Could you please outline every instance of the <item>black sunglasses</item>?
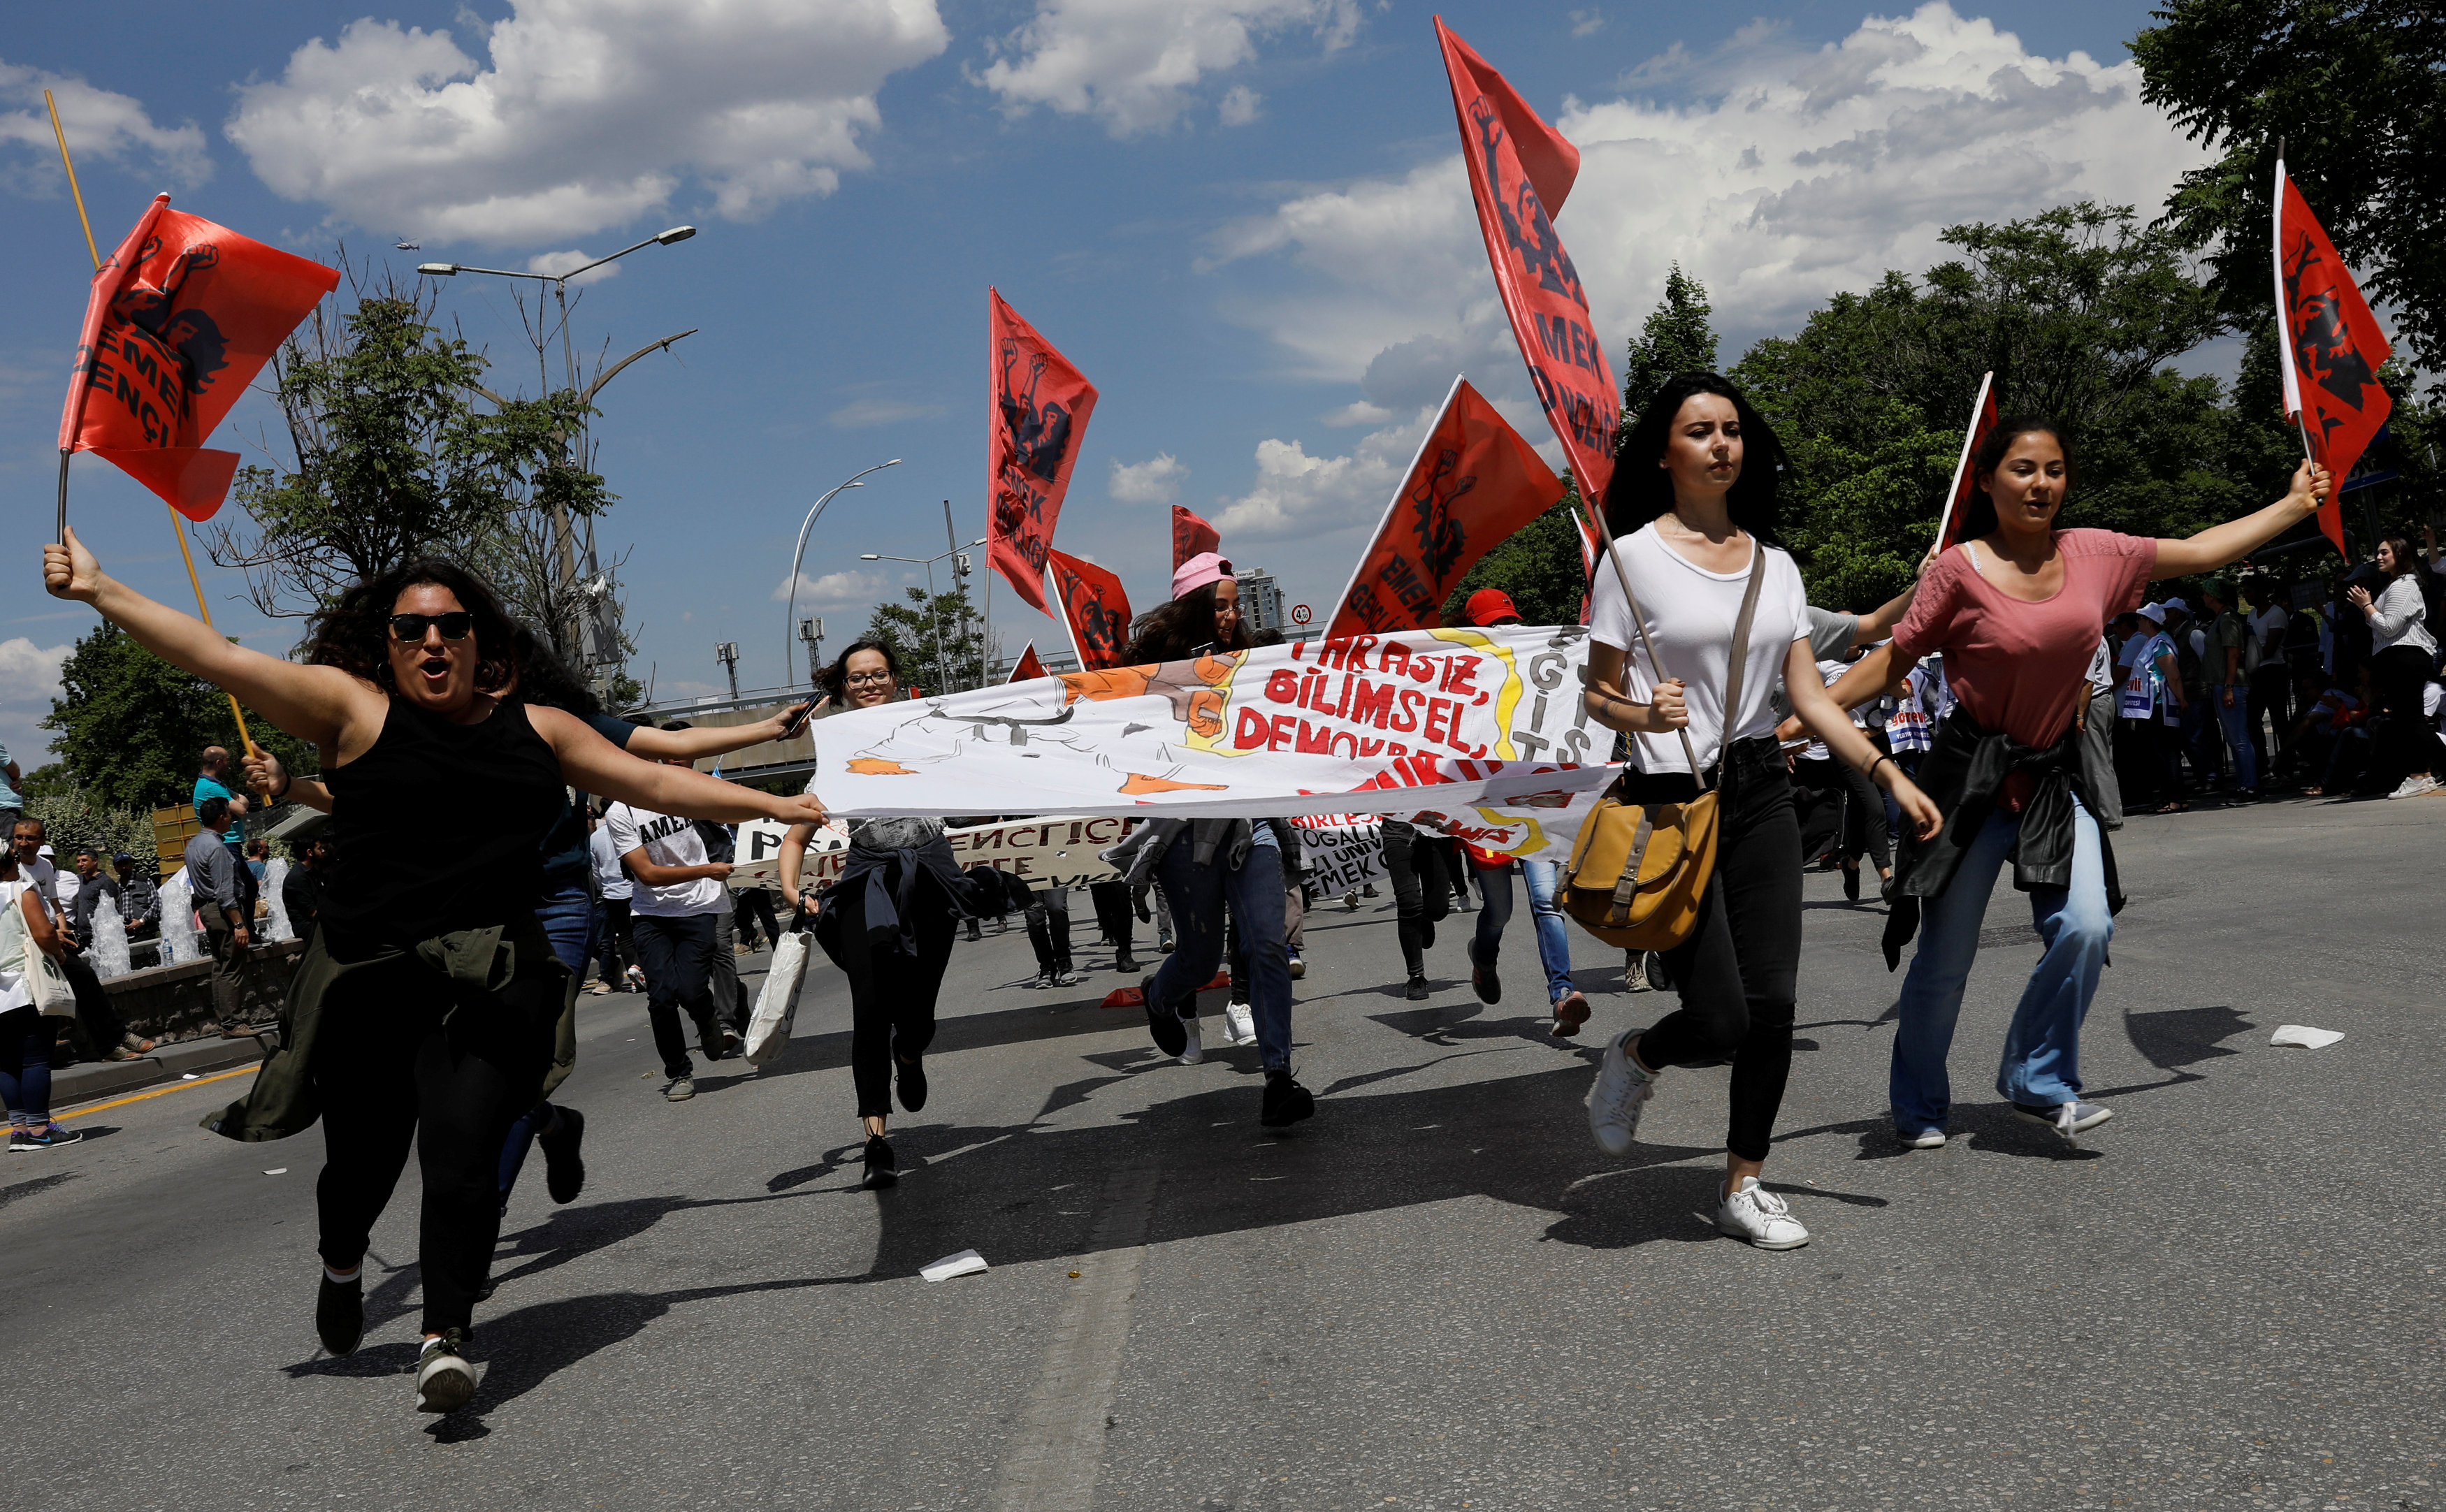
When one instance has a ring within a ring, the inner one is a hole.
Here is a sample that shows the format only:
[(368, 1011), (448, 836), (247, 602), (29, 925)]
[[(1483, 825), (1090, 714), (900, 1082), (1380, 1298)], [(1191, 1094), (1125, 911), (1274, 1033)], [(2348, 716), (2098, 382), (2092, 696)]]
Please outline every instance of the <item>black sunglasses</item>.
[(408, 613), (390, 615), (388, 622), (393, 636), (405, 645), (423, 642), (428, 626), (437, 627), (443, 640), (454, 642), (465, 639), (472, 631), (473, 618), (472, 612), (462, 610), (432, 615)]

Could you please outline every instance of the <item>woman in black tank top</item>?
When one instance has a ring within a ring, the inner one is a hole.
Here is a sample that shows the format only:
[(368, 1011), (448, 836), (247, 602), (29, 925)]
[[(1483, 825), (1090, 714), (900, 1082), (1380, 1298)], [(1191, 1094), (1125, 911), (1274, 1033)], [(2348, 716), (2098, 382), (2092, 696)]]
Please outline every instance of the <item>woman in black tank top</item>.
[(475, 1377), (461, 1352), (498, 1234), (497, 1162), (511, 1122), (536, 1103), (567, 981), (534, 914), (543, 841), (572, 786), (668, 813), (719, 820), (820, 821), (822, 807), (812, 795), (785, 799), (626, 755), (571, 714), (517, 700), (517, 651), (511, 625), (488, 587), (456, 564), (424, 558), (356, 585), (320, 616), (307, 665), (235, 646), (199, 621), (147, 599), (106, 576), (73, 534), (44, 551), (47, 590), (90, 605), (157, 655), (244, 700), (294, 737), (315, 743), (348, 842), (328, 887), (318, 928), (290, 980), (281, 1044), (245, 1098), (205, 1125), (245, 1142), (280, 1138), (323, 1120), (328, 1161), (317, 1189), (324, 1276), (315, 1314), (322, 1343), (337, 1356), (354, 1350), (364, 1328), (360, 1267), (369, 1235), (415, 1142), (423, 1178), (423, 1346), (417, 1373), (420, 1410), (450, 1411), (472, 1396)]

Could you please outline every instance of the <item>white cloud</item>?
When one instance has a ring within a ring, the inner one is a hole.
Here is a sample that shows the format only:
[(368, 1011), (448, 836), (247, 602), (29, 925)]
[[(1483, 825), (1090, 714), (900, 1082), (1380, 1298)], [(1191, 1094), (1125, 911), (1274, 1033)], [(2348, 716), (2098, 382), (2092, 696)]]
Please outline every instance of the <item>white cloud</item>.
[[(83, 166), (103, 162), (157, 174), (175, 188), (190, 188), (208, 180), (213, 171), (202, 130), (191, 123), (171, 127), (157, 125), (136, 98), (91, 86), (84, 79), (0, 62), (0, 142), (7, 149), (0, 159), (0, 186), (19, 194), (41, 196), (65, 195), (66, 184), (43, 92), (49, 89), (56, 103), (72, 157)], [(100, 225), (94, 234), (105, 244), (125, 228)]]
[(940, 417), (949, 411), (944, 403), (871, 398), (855, 401), (827, 416), (828, 423), (839, 428), (865, 428)]
[(712, 191), (717, 214), (750, 220), (785, 199), (833, 192), (842, 172), (871, 165), (858, 139), (881, 125), (875, 93), (890, 75), (941, 53), (950, 37), (931, 0), (513, 0), (513, 14), (478, 34), (489, 60), (480, 64), (443, 31), (361, 19), (343, 28), (335, 45), (317, 38), (295, 50), (280, 79), (245, 85), (226, 133), (270, 187), (287, 198), (323, 202), (339, 221), (437, 239), (506, 243), (598, 233), (664, 207), (692, 174)]
[(883, 573), (856, 570), (828, 573), (811, 580), (802, 571), (794, 579), (785, 577), (769, 595), (772, 602), (789, 602), (795, 580), (799, 608), (818, 612), (848, 607), (868, 607), (880, 600), (893, 586)]
[[(1093, 115), (1117, 138), (1167, 128), (1200, 100), (1195, 89), (1204, 77), (1238, 66), (1256, 57), (1258, 39), (1297, 28), (1313, 32), (1327, 54), (1350, 43), (1361, 22), (1358, 0), (1039, 0), (1035, 16), (994, 47), (999, 56), (975, 78), (999, 97), (1005, 111), (1017, 116), (1042, 104), (1063, 114)], [(1222, 123), (1234, 126), (1253, 120), (1259, 96), (1237, 86), (1220, 103)]]
[[(527, 261), (527, 271), (555, 275), (582, 267), (594, 260), (596, 254), (575, 250), (544, 252), (532, 256)], [(583, 287), (618, 275), (621, 266), (614, 262), (605, 264), (570, 280), (572, 285)]]
[[(1665, 271), (1675, 260), (1708, 286), (1727, 364), (1759, 336), (1790, 330), (1834, 291), (1869, 288), (1888, 268), (1915, 272), (1950, 253), (1937, 239), (1946, 224), (2008, 219), (2083, 197), (2154, 209), (2174, 178), (2206, 156), (2140, 98), (2136, 65), (2105, 65), (2079, 52), (2055, 61), (2027, 54), (2013, 35), (1932, 2), (1905, 18), (1869, 18), (1841, 42), (1812, 51), (1782, 44), (1778, 28), (1753, 25), (1704, 57), (1679, 46), (1632, 72), (1641, 86), (1672, 77), (1686, 93), (1681, 103), (1628, 97), (1590, 103), (1567, 99), (1552, 119), (1582, 152), (1582, 171), (1558, 226), (1591, 293), (1595, 319), (1617, 366), (1622, 344), (1660, 296)], [(1243, 257), (1282, 255), (1312, 274), (1308, 289), (1269, 293), (1232, 312), (1291, 353), (1299, 376), (1361, 381), (1368, 403), (1402, 413), (1458, 366), (1492, 396), (1524, 392), (1519, 358), (1496, 305), (1456, 142), (1404, 176), (1300, 196), (1218, 234), (1211, 266)]]
[(1258, 118), (1263, 96), (1244, 85), (1239, 85), (1228, 90), (1218, 106), (1218, 121), (1227, 127), (1250, 124)]
[(1571, 24), (1571, 35), (1575, 38), (1585, 38), (1602, 29), (1606, 23), (1606, 18), (1600, 9), (1591, 8), (1584, 10), (1574, 10), (1570, 13)]
[(1190, 469), (1167, 452), (1146, 461), (1135, 464), (1124, 464), (1117, 458), (1112, 459), (1108, 494), (1114, 500), (1126, 504), (1170, 504), (1177, 498), (1181, 480), (1189, 475)]
[(39, 729), (36, 721), (51, 713), (51, 701), (61, 694), (61, 667), (73, 648), (69, 643), (43, 648), (25, 636), (0, 641), (0, 744), (5, 744), (9, 757), (17, 761), (27, 774), (49, 760), (52, 733)]
[(1214, 524), (1229, 543), (1288, 539), (1312, 541), (1345, 532), (1373, 529), (1434, 417), (1432, 408), (1421, 410), (1409, 421), (1370, 432), (1346, 456), (1311, 457), (1299, 439), (1266, 439), (1255, 449), (1256, 478), (1250, 492), (1228, 503)]

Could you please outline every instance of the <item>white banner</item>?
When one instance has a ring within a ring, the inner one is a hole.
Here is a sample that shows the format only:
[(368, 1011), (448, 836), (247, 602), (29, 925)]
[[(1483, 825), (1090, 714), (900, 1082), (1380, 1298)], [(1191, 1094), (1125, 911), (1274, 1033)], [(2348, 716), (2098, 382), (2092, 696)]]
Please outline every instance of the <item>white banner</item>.
[(1427, 805), (1477, 831), (1547, 849), (1549, 824), (1533, 816), (1569, 809), (1573, 794), (1604, 788), (1615, 774), (1603, 763), (1611, 737), (1585, 717), (1579, 698), (1588, 643), (1586, 628), (1506, 626), (1311, 641), (1157, 665), (1078, 673), (839, 714), (817, 726), (816, 793), (844, 816), (940, 815), (1020, 810), (1084, 816), (1212, 817), (1410, 811)]
[(1375, 814), (1329, 814), (1300, 816), (1291, 821), (1299, 831), (1313, 881), (1320, 894), (1330, 895), (1349, 891), (1385, 875), (1381, 823)]
[[(945, 835), (963, 868), (991, 868), (1015, 875), (1034, 887), (1074, 887), (1119, 878), (1119, 872), (1096, 853), (1120, 842), (1127, 825), (1120, 817), (1062, 817), (1028, 819), (948, 830)], [(731, 888), (738, 891), (760, 885), (779, 888), (779, 856), (787, 827), (776, 821), (761, 820), (740, 824)], [(811, 840), (801, 871), (801, 887), (816, 889), (837, 879), (846, 862), (847, 834), (839, 824), (819, 827)]]

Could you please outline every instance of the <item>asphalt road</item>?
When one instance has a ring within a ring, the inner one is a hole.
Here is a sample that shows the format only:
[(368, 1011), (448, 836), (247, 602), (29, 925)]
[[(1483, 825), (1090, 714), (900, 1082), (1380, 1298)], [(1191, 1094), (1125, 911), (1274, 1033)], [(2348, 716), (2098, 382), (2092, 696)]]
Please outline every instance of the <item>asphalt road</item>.
[[(1595, 1151), (1582, 1111), (1597, 1033), (1653, 1018), (1670, 999), (1621, 992), (1617, 957), (1574, 939), (1597, 1017), (1582, 1047), (1545, 1038), (1525, 907), (1504, 953), (1505, 1001), (1486, 1009), (1466, 989), (1458, 916), (1434, 949), (1435, 1000), (1404, 1002), (1389, 909), (1315, 916), (1298, 1009), (1299, 1068), (1321, 1111), (1289, 1138), (1259, 1129), (1253, 1051), (1225, 1050), (1195, 1069), (1159, 1059), (1136, 1011), (1103, 1011), (1109, 951), (1080, 989), (1036, 993), (1019, 930), (954, 956), (927, 1111), (894, 1122), (907, 1179), (887, 1194), (858, 1191), (844, 993), (819, 968), (785, 1062), (760, 1076), (725, 1062), (687, 1105), (663, 1102), (638, 997), (588, 999), (571, 1100), (590, 1114), (588, 1190), (555, 1209), (532, 1167), (511, 1208), (473, 1353), (485, 1373), (473, 1408), (439, 1421), (413, 1412), (414, 1168), (375, 1236), (367, 1343), (347, 1361), (320, 1356), (310, 1325), (318, 1136), (244, 1148), (201, 1133), (195, 1120), (243, 1082), (186, 1088), (76, 1116), (87, 1143), (0, 1166), (11, 1503), (39, 1510), (359, 1506), (998, 1508), (2446, 1506), (2438, 1268), (2441, 1073), (2435, 905), (2446, 802), (2291, 803), (2133, 821), (2118, 842), (2130, 905), (2084, 1050), (2091, 1095), (2118, 1112), (2072, 1154), (2007, 1116), (1990, 1089), (1993, 1055), (2033, 950), (2024, 899), (2000, 886), (1957, 1045), (1954, 1144), (1907, 1154), (1891, 1141), (1883, 1093), (1895, 987), (1874, 946), (1882, 916), (1812, 876), (1796, 1071), (1767, 1175), (1816, 1238), (1779, 1255), (1717, 1238), (1704, 1217), (1721, 1167), (1722, 1072), (1670, 1072), (1628, 1158)], [(918, 1266), (973, 1246), (989, 1273), (928, 1284)], [(2346, 1033), (2316, 1053), (2267, 1047), (2286, 1021)]]

